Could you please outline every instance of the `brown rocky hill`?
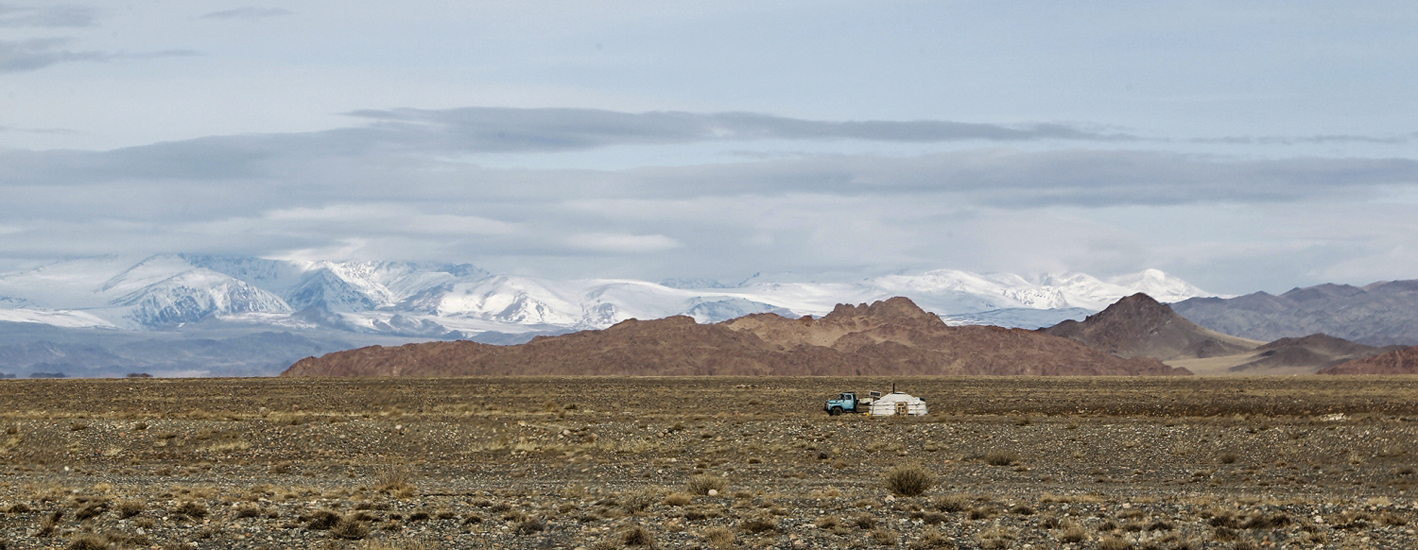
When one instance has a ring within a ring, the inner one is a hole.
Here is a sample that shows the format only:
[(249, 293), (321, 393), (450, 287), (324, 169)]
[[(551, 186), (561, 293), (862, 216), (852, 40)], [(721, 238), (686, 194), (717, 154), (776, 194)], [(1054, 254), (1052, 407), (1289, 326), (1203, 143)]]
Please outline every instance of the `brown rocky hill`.
[(1323, 334), (1314, 334), (1300, 338), (1283, 338), (1266, 344), (1255, 349), (1253, 359), (1227, 369), (1232, 372), (1246, 373), (1277, 368), (1289, 368), (1304, 367), (1316, 371), (1348, 361), (1380, 354), (1399, 347), (1380, 348), (1356, 343)]
[(1418, 374), (1418, 346), (1409, 347), (1346, 362), (1323, 369), (1318, 374)]
[(628, 320), (606, 329), (539, 338), (522, 345), (502, 346), (465, 342), (434, 342), (393, 347), (374, 346), (303, 359), (286, 370), (281, 376), (334, 376), (597, 375), (1160, 375), (1191, 374), (1184, 369), (1171, 368), (1154, 359), (1127, 359), (1103, 353), (1073, 341), (1033, 331), (981, 326), (951, 327), (906, 299), (900, 297), (867, 305), (841, 305), (822, 319), (791, 319), (771, 314), (756, 314), (716, 324), (701, 325), (684, 316), (648, 321)]
[(1098, 313), (1087, 317), (1084, 321), (1065, 321), (1052, 327), (1044, 328), (1040, 332), (1075, 340), (1098, 350), (1122, 357), (1149, 357), (1165, 361), (1227, 356), (1248, 352), (1258, 347), (1261, 343), (1227, 335), (1201, 327), (1177, 314), (1170, 307), (1141, 292), (1124, 298)]

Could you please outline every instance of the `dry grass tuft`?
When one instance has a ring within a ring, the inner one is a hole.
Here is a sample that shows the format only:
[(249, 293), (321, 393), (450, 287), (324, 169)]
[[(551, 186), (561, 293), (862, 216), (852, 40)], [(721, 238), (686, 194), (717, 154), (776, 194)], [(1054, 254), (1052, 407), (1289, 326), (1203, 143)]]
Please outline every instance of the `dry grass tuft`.
[(377, 473), (375, 479), (375, 489), (392, 495), (398, 498), (411, 498), (417, 495), (417, 488), (413, 482), (413, 474), (407, 466), (399, 465), (391, 465)]
[(898, 544), (899, 540), (898, 534), (888, 529), (875, 529), (870, 534), (870, 538), (874, 544), (885, 546), (894, 546)]
[(355, 518), (351, 517), (341, 517), (330, 530), (331, 536), (339, 539), (352, 540), (359, 540), (365, 538), (370, 532), (369, 526)]
[(936, 478), (930, 471), (919, 465), (896, 466), (885, 474), (886, 487), (893, 493), (902, 496), (917, 496), (923, 494), (936, 484)]
[(705, 530), (701, 535), (705, 542), (711, 546), (717, 548), (727, 548), (735, 546), (737, 541), (736, 535), (728, 528), (721, 526), (716, 526)]
[(175, 515), (181, 515), (186, 516), (192, 519), (201, 519), (206, 517), (210, 513), (206, 505), (193, 501), (187, 501), (168, 512)]
[(342, 518), (338, 513), (328, 510), (321, 510), (299, 517), (300, 521), (304, 522), (307, 529), (314, 530), (329, 530), (335, 527), (339, 523)]
[(64, 548), (67, 550), (106, 550), (111, 542), (109, 538), (104, 536), (98, 535), (89, 534), (76, 537)]
[(653, 488), (646, 488), (635, 491), (626, 493), (620, 495), (619, 499), (621, 506), (631, 513), (642, 512), (654, 504), (661, 499), (661, 492)]
[(1014, 451), (1002, 450), (992, 450), (985, 454), (983, 459), (987, 464), (997, 466), (1010, 466), (1019, 463), (1021, 459), (1020, 455)]
[(547, 527), (545, 521), (538, 517), (530, 517), (517, 524), (514, 531), (519, 535), (527, 535), (539, 532), (545, 531)]
[(943, 495), (935, 498), (931, 502), (932, 506), (943, 512), (962, 512), (969, 509), (971, 500), (968, 495), (958, 494)]
[(759, 534), (767, 532), (778, 531), (778, 526), (776, 522), (769, 518), (759, 517), (746, 520), (739, 525), (740, 530), (753, 534)]
[(957, 548), (957, 544), (954, 539), (946, 536), (933, 527), (926, 531), (918, 542), (911, 547), (921, 549), (940, 549), (949, 550)]
[(625, 546), (651, 547), (655, 547), (655, 538), (652, 532), (647, 528), (642, 525), (636, 524), (627, 528), (622, 532), (621, 541)]
[(101, 515), (106, 511), (106, 507), (100, 503), (90, 503), (79, 509), (75, 514), (75, 519), (78, 521), (84, 521)]
[(126, 519), (137, 515), (141, 513), (145, 510), (146, 506), (144, 502), (140, 500), (129, 499), (120, 501), (117, 507), (120, 518)]
[(50, 514), (46, 516), (42, 519), (40, 529), (36, 532), (36, 536), (41, 537), (47, 537), (53, 534), (63, 516), (63, 511), (59, 510), (55, 510)]
[(686, 486), (686, 489), (689, 493), (697, 495), (707, 495), (711, 489), (718, 494), (723, 494), (728, 482), (724, 478), (707, 474), (699, 474), (691, 477)]
[(1131, 550), (1133, 547), (1131, 543), (1125, 539), (1114, 536), (1110, 536), (1102, 539), (1098, 545), (1099, 550)]

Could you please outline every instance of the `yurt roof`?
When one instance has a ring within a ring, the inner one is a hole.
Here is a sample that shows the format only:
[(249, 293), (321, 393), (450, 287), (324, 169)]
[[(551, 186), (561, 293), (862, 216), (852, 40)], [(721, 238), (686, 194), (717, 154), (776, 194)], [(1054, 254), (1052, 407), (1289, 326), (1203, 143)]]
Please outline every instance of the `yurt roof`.
[(917, 400), (919, 399), (903, 392), (896, 392), (884, 396), (878, 399), (877, 402), (908, 402)]

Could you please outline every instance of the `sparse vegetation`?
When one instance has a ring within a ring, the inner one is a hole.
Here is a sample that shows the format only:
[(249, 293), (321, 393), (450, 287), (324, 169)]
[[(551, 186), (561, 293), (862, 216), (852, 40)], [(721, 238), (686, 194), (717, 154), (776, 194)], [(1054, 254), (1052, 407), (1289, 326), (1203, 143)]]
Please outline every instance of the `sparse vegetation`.
[(399, 498), (411, 498), (417, 490), (414, 484), (412, 471), (405, 465), (389, 465), (381, 469), (376, 477), (375, 486), (377, 490), (387, 493)]
[(727, 548), (735, 545), (737, 538), (733, 532), (727, 528), (722, 526), (716, 526), (705, 530), (701, 536), (703, 540), (711, 546), (717, 548)]
[(370, 529), (368, 525), (356, 518), (348, 517), (340, 517), (330, 529), (331, 536), (339, 539), (352, 540), (359, 540), (364, 538), (369, 535)]
[(985, 454), (983, 458), (986, 464), (997, 466), (1010, 466), (1020, 462), (1020, 457), (1017, 452), (1006, 450), (991, 450)]
[(654, 547), (656, 541), (653, 533), (643, 525), (635, 524), (625, 529), (622, 534), (621, 539), (622, 543), (627, 546), (638, 547)]
[(893, 531), (885, 529), (876, 529), (871, 532), (870, 537), (873, 543), (884, 546), (896, 546), (899, 540), (899, 535)]
[(778, 527), (777, 523), (772, 519), (764, 517), (759, 517), (746, 520), (741, 523), (739, 529), (745, 532), (755, 534), (759, 534), (767, 532), (776, 531)]
[(686, 489), (689, 493), (697, 495), (708, 495), (711, 490), (716, 494), (722, 494), (727, 486), (726, 480), (721, 477), (705, 474), (699, 474), (691, 477), (686, 485)]
[(897, 495), (906, 496), (917, 496), (923, 494), (936, 484), (936, 476), (920, 465), (909, 465), (894, 467), (885, 474), (885, 480), (888, 490)]
[[(183, 548), (184, 544), (362, 550), (503, 547), (561, 544), (591, 548), (800, 547), (1008, 548), (1126, 544), (1129, 548), (1167, 550), (1339, 546), (1368, 537), (1373, 548), (1417, 548), (1410, 495), (1414, 486), (1409, 418), (1418, 417), (1418, 380), (1386, 379), (1382, 384), (1335, 378), (1320, 392), (1298, 379), (1192, 380), (1102, 379), (912, 380), (913, 394), (949, 390), (951, 415), (918, 419), (836, 418), (780, 409), (782, 398), (816, 399), (821, 385), (866, 385), (863, 380), (753, 380), (754, 387), (735, 388), (715, 379), (589, 379), (576, 381), (500, 379), (122, 381), (28, 380), (0, 383), (0, 541), (16, 547)], [(935, 485), (915, 496), (892, 488), (889, 472), (915, 465), (935, 478)], [(680, 403), (726, 393), (743, 407), (721, 413), (684, 412)], [(636, 395), (622, 409), (603, 410), (603, 395)], [(649, 544), (630, 545), (634, 525), (653, 535)], [(1316, 413), (1281, 414), (1297, 398)], [(1347, 411), (1333, 421), (1325, 410)]]

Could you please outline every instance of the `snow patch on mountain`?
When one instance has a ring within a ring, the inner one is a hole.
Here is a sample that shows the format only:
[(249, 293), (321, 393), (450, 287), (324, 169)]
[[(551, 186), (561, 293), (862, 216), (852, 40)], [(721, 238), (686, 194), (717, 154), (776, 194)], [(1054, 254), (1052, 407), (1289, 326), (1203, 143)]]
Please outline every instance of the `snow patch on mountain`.
[(1080, 321), (1096, 311), (1088, 309), (1072, 307), (1052, 309), (1012, 308), (973, 313), (966, 313), (950, 315), (941, 315), (942, 320), (951, 326), (970, 325), (992, 325), (1010, 328), (1035, 329), (1053, 326), (1066, 320), (1075, 320)]
[(1125, 296), (1144, 291), (1164, 302), (1211, 294), (1156, 269), (1104, 280), (1080, 273), (1045, 274), (1026, 277), (1007, 273), (977, 273), (948, 269), (860, 278), (843, 275), (757, 274), (735, 286), (699, 279), (671, 280), (662, 284), (626, 279), (555, 280), (513, 275), (493, 275), (474, 266), (401, 262), (296, 261), (171, 254), (140, 259), (102, 258), (60, 262), (30, 270), (0, 275), (0, 319), (152, 329), (210, 319), (291, 329), (316, 328), (427, 338), (453, 338), (488, 332), (514, 334), (604, 328), (630, 318), (649, 319), (686, 314), (705, 324), (753, 313), (772, 312), (787, 316), (824, 315), (840, 303), (865, 303), (903, 295), (950, 322), (1032, 327), (1097, 311)]
[(696, 298), (689, 301), (693, 305), (686, 310), (684, 314), (694, 318), (696, 322), (703, 324), (710, 323), (716, 323), (752, 314), (763, 313), (773, 313), (787, 317), (794, 317), (794, 312), (771, 304), (739, 298), (730, 298), (721, 300), (705, 301), (701, 298)]
[(59, 310), (44, 310), (20, 308), (0, 308), (0, 322), (13, 322), (36, 323), (68, 328), (85, 328), (89, 327), (118, 328), (113, 324), (90, 313), (81, 311)]
[[(214, 316), (248, 313), (291, 313), (291, 307), (278, 296), (247, 283), (204, 268), (197, 268), (145, 285), (116, 300), (114, 304), (132, 307), (125, 316), (144, 327), (154, 328), (183, 323), (196, 322)], [(149, 272), (144, 272), (138, 282), (124, 281), (123, 286), (147, 281)]]

